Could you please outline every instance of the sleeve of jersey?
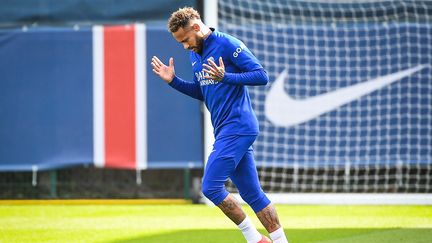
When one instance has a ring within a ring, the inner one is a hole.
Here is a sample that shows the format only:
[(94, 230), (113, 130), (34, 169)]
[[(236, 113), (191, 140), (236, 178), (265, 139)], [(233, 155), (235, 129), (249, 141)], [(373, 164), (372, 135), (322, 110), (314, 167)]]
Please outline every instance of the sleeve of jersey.
[(183, 80), (179, 77), (175, 76), (173, 80), (169, 83), (169, 85), (180, 92), (198, 100), (203, 101), (203, 95), (200, 88), (199, 84), (195, 82), (190, 82)]
[(225, 47), (225, 56), (228, 57), (232, 64), (236, 66), (242, 72), (238, 73), (225, 73), (224, 77), (222, 82), (230, 84), (241, 85), (266, 85), (269, 80), (267, 73), (257, 59), (245, 45), (240, 41), (234, 38), (227, 40)]
[(250, 85), (252, 86), (265, 85), (268, 83), (269, 79), (267, 74), (263, 68), (257, 70), (248, 72), (236, 73), (225, 73), (224, 77), (222, 81), (224, 83), (242, 85)]

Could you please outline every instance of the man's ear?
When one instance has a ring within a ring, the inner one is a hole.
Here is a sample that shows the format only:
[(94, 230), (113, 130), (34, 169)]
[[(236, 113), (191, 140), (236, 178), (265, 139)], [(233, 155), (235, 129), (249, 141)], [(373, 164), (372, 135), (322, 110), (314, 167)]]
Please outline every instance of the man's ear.
[(197, 32), (201, 31), (200, 30), (200, 25), (198, 23), (194, 23), (192, 26), (192, 29)]

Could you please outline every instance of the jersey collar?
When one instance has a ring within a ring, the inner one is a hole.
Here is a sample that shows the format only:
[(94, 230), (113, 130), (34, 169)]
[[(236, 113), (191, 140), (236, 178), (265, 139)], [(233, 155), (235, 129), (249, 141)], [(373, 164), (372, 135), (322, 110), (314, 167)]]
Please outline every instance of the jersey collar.
[(208, 47), (215, 38), (216, 35), (215, 34), (216, 31), (215, 28), (210, 27), (210, 29), (212, 32), (205, 40), (204, 38), (203, 49), (201, 55), (203, 55), (205, 51), (206, 47)]

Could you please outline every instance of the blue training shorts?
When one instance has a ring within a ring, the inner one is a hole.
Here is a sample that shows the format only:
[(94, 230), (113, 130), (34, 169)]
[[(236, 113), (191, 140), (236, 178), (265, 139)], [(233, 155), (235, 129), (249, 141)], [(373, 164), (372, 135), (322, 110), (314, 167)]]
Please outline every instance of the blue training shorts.
[(229, 194), (225, 188), (225, 182), (230, 178), (237, 188), (243, 200), (249, 204), (255, 212), (258, 212), (270, 204), (270, 201), (261, 189), (254, 159), (252, 145), (257, 136), (255, 135), (232, 135), (217, 138), (213, 146), (213, 150), (208, 159), (204, 172), (202, 188), (203, 194), (216, 205), (219, 205)]

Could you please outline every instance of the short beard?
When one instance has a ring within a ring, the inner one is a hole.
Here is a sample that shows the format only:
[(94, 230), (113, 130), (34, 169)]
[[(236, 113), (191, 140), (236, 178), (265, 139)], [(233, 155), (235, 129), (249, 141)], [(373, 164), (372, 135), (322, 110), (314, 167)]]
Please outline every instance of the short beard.
[(204, 39), (202, 38), (198, 39), (197, 38), (197, 43), (196, 48), (197, 46), (197, 51), (195, 51), (199, 54), (202, 54), (203, 49), (203, 45)]

